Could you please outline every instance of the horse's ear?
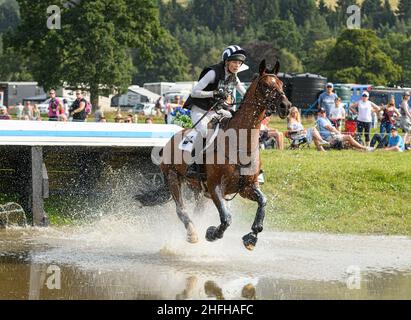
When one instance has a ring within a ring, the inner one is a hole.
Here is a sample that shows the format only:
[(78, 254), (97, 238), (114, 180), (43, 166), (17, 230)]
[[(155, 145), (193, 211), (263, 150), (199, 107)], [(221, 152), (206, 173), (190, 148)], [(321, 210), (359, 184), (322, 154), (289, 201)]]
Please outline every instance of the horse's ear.
[(280, 69), (280, 65), (279, 61), (277, 61), (274, 68), (274, 74), (276, 74), (277, 75)]
[(260, 62), (259, 69), (259, 74), (262, 75), (266, 70), (266, 60), (264, 59)]

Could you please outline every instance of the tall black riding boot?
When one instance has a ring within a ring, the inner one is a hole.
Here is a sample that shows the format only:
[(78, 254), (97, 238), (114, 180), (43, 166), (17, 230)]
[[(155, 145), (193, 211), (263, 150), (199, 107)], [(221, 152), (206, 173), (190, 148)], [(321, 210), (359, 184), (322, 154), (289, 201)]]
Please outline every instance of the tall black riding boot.
[[(198, 174), (199, 170), (199, 166), (195, 161), (187, 167), (186, 176), (191, 178), (192, 177), (196, 177)], [(193, 147), (191, 154), (192, 158), (195, 159), (195, 148)]]

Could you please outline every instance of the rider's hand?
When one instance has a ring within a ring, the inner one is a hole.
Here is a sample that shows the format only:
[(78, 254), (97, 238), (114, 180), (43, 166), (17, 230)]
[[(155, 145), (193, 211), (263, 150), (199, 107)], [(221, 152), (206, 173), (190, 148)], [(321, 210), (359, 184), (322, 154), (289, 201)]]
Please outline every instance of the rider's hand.
[(219, 89), (221, 90), (216, 90), (213, 92), (213, 96), (215, 99), (219, 99), (226, 100), (228, 97), (229, 96), (228, 93), (223, 90)]

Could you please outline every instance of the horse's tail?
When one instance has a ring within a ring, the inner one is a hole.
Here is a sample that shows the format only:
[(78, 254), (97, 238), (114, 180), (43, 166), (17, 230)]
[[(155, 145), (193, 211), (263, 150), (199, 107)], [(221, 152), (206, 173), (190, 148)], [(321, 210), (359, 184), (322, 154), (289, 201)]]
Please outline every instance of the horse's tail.
[(139, 201), (140, 202), (142, 206), (149, 206), (149, 207), (166, 204), (167, 203), (172, 199), (171, 193), (168, 187), (168, 184), (165, 180), (165, 183), (160, 185), (156, 187), (145, 190), (141, 190), (141, 192), (135, 195), (135, 199)]

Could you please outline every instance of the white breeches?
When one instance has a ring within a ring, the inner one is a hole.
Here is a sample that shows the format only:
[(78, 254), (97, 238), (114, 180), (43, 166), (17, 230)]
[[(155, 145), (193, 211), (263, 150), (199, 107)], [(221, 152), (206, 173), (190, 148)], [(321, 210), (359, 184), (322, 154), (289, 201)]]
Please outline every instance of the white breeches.
[[(222, 109), (218, 111), (221, 115), (218, 114), (214, 111), (209, 111), (207, 115), (199, 122), (195, 128), (201, 135), (203, 138), (207, 138), (208, 128), (208, 124), (212, 119), (216, 117), (220, 117), (222, 115), (225, 117), (231, 118), (232, 116), (230, 112), (223, 109)], [(191, 117), (193, 124), (194, 125), (207, 111), (201, 109), (196, 106), (192, 106), (191, 113)]]

